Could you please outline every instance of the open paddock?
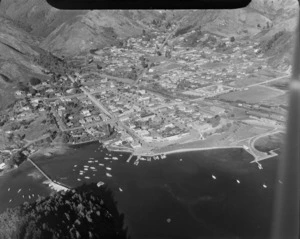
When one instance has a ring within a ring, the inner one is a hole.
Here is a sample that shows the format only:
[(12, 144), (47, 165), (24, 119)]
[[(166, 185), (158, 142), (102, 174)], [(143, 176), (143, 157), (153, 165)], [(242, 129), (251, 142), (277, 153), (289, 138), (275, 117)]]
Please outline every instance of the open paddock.
[(234, 102), (240, 101), (248, 103), (260, 103), (263, 101), (265, 101), (278, 96), (282, 95), (282, 93), (277, 90), (273, 90), (270, 88), (259, 86), (253, 86), (255, 87), (251, 87), (247, 90), (246, 90), (231, 92), (227, 94), (220, 95), (219, 98), (223, 100)]

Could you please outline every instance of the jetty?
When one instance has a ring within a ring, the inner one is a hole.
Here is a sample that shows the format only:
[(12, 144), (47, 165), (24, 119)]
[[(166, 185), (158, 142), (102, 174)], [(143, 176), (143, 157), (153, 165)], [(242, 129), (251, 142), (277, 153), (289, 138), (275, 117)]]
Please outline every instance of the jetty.
[(128, 163), (129, 163), (131, 159), (133, 156), (133, 155), (132, 153), (126, 161)]
[(51, 179), (50, 176), (47, 175), (46, 172), (43, 171), (33, 160), (28, 157), (27, 161), (28, 160), (42, 175), (49, 181), (49, 185), (50, 183), (54, 186), (58, 186), (56, 187), (59, 188), (62, 190), (67, 191), (71, 189), (71, 188), (61, 183)]

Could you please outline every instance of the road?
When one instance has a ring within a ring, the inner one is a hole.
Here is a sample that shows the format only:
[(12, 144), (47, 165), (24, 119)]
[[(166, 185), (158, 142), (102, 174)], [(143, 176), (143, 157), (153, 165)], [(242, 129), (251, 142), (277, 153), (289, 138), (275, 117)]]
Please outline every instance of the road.
[(99, 102), (96, 98), (83, 87), (81, 87), (81, 89), (88, 98), (102, 111), (111, 118), (113, 118), (112, 114)]
[(290, 77), (290, 75), (289, 74), (275, 78), (262, 82), (257, 83), (250, 85), (246, 86), (246, 88), (254, 87), (255, 86), (264, 84), (278, 80), (288, 77)]

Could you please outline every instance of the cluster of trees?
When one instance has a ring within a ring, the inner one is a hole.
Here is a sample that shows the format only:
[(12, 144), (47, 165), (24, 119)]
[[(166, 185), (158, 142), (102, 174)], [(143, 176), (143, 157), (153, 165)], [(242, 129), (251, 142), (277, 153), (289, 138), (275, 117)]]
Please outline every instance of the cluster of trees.
[(64, 59), (61, 59), (46, 51), (42, 51), (39, 56), (34, 59), (35, 62), (40, 65), (47, 69), (51, 72), (57, 75), (62, 75), (71, 74), (73, 71), (73, 67), (67, 63)]
[(39, 197), (33, 204), (25, 203), (19, 207), (13, 209), (9, 209), (0, 215), (0, 238), (5, 239), (15, 239), (19, 238), (26, 239), (57, 239), (61, 238), (88, 239), (96, 238), (119, 239), (124, 239), (128, 238), (127, 234), (127, 230), (123, 229), (124, 220), (124, 216), (118, 212), (116, 205), (111, 192), (107, 188), (103, 186), (99, 188), (95, 183), (88, 185), (84, 185), (76, 189), (65, 192), (54, 193), (48, 198)]
[(31, 78), (30, 79), (30, 83), (33, 87), (34, 86), (41, 84), (41, 80), (39, 78), (33, 77)]
[(188, 26), (181, 28), (176, 31), (174, 35), (176, 37), (180, 35), (184, 35), (185, 34), (189, 31), (195, 26), (191, 25), (188, 25)]
[(219, 115), (215, 115), (217, 116), (210, 118), (205, 121), (213, 126), (211, 127), (215, 127), (219, 125), (221, 118)]
[(287, 35), (285, 30), (281, 31), (280, 31), (275, 34), (274, 35), (270, 40), (262, 43), (262, 51), (265, 52), (266, 52), (274, 48), (276, 48), (274, 47), (280, 44), (278, 43), (281, 39), (282, 37), (283, 39), (283, 36)]
[(13, 154), (12, 155), (10, 159), (9, 164), (11, 167), (15, 165), (19, 166), (20, 164), (26, 160), (26, 155), (23, 154), (22, 151), (18, 151)]

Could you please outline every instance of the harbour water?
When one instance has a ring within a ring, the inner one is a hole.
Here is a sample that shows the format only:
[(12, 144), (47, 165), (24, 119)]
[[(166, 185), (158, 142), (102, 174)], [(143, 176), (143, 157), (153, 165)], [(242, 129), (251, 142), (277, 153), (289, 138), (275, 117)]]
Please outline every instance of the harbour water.
[[(166, 159), (147, 161), (140, 161), (139, 165), (134, 165), (135, 156), (130, 162), (126, 164), (129, 154), (120, 152), (109, 152), (96, 143), (74, 147), (67, 154), (35, 159), (35, 161), (51, 178), (73, 187), (92, 182), (102, 182), (107, 185), (113, 190), (120, 211), (125, 214), (125, 223), (128, 227), (131, 238), (135, 239), (154, 238), (180, 238), (184, 239), (195, 238), (269, 238), (272, 210), (274, 189), (277, 184), (276, 175), (277, 157), (262, 161), (263, 170), (259, 170), (256, 164), (249, 164), (253, 157), (241, 149), (186, 152), (168, 155)], [(21, 194), (26, 188), (30, 188), (34, 194), (47, 195), (51, 190), (41, 183), (44, 179), (27, 176), (36, 170), (27, 164), (22, 166), (17, 170), (0, 178), (0, 191), (1, 211), (26, 199), (16, 197), (18, 189), (22, 188)], [(10, 197), (14, 200), (9, 203)]]

